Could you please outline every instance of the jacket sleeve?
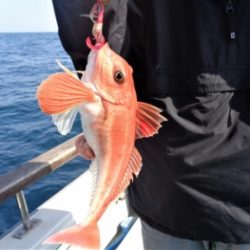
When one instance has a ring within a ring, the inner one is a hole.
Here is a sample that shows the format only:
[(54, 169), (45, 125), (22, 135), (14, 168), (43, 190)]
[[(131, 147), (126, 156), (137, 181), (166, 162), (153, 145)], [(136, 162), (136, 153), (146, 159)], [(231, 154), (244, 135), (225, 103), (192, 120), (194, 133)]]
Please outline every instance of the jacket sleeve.
[(83, 14), (89, 14), (92, 7), (95, 2), (95, 0), (59, 0), (53, 0), (53, 5), (56, 18), (58, 26), (58, 31), (60, 39), (65, 50), (70, 56), (74, 65), (77, 70), (84, 70), (86, 64), (89, 51), (85, 44), (85, 41), (88, 36), (91, 35), (92, 23), (90, 19), (85, 17), (80, 16)]
[[(92, 30), (93, 24), (89, 18), (80, 16), (83, 14), (89, 14), (96, 0), (52, 0), (53, 2), (54, 10), (58, 26), (58, 31), (60, 39), (65, 50), (70, 56), (74, 65), (77, 70), (84, 70), (87, 62), (87, 57), (89, 53), (89, 50), (85, 44), (86, 38), (92, 34)], [(106, 40), (112, 49), (123, 56), (127, 53), (129, 45), (127, 24), (127, 20), (128, 0), (117, 0), (115, 1), (111, 1), (105, 10), (104, 27), (103, 33)]]

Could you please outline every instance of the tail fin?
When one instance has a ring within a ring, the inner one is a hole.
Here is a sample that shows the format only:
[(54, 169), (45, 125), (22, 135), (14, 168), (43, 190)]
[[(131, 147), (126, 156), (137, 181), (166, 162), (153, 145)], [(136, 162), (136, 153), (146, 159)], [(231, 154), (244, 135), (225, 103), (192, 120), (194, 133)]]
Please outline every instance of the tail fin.
[(96, 223), (91, 223), (93, 224), (81, 225), (77, 225), (49, 237), (44, 243), (45, 244), (68, 244), (79, 247), (85, 249), (95, 249), (95, 250), (100, 248), (100, 236), (98, 227)]

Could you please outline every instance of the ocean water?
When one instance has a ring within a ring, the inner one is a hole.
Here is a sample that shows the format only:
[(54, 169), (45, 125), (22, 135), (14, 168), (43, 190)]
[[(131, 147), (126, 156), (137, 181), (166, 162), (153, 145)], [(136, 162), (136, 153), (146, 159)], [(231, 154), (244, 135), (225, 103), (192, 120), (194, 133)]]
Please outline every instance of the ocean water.
[[(0, 176), (12, 170), (29, 160), (63, 142), (81, 132), (79, 117), (77, 120), (70, 134), (66, 136), (62, 136), (58, 133), (49, 116), (44, 115), (39, 109), (36, 98), (36, 90), (41, 81), (45, 79), (51, 74), (61, 70), (56, 63), (54, 59), (59, 59), (63, 64), (72, 69), (73, 67), (69, 57), (63, 49), (57, 33), (0, 33)], [(32, 211), (69, 182), (85, 171), (90, 163), (79, 157), (52, 173), (36, 182), (24, 190), (27, 200), (29, 210)], [(12, 197), (0, 204), (0, 237), (19, 221), (20, 217), (16, 202), (15, 197)]]

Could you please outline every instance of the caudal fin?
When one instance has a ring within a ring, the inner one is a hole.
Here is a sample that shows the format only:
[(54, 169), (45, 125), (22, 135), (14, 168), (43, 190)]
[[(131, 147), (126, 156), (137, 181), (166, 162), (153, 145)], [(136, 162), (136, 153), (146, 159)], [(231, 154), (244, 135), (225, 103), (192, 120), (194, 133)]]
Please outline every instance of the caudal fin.
[(53, 235), (47, 239), (44, 243), (45, 244), (68, 244), (79, 247), (85, 249), (95, 249), (95, 250), (100, 248), (100, 237), (99, 230), (96, 223), (91, 223), (93, 224), (81, 225), (77, 225)]

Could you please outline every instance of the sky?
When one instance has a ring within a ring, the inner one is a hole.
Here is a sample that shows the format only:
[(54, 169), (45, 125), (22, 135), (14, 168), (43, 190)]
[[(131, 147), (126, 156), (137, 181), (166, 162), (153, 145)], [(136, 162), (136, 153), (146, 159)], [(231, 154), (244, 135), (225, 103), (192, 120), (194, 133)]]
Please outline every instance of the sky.
[(0, 32), (57, 32), (57, 26), (53, 10), (52, 0), (0, 0)]

